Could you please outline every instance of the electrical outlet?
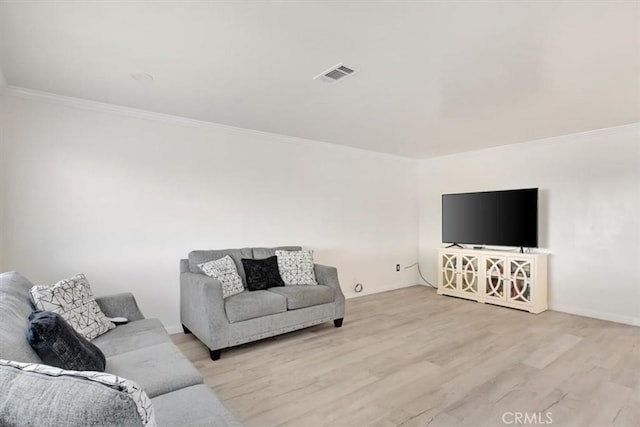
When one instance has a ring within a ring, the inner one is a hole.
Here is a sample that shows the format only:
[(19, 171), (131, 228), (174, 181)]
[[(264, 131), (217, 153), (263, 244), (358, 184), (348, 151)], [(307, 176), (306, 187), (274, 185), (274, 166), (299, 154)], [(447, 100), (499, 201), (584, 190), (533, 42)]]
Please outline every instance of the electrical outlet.
[(400, 264), (396, 264), (396, 271), (399, 272), (400, 270)]

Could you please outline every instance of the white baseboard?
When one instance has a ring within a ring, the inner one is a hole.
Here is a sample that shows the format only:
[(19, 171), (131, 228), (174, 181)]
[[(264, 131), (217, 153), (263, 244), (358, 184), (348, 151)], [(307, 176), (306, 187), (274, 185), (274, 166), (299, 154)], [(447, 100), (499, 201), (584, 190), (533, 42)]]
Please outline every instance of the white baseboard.
[(550, 310), (592, 318), (637, 326), (640, 326), (640, 318), (620, 315), (614, 313), (610, 313), (591, 310), (567, 306), (553, 304), (549, 306)]
[(357, 298), (362, 296), (371, 295), (383, 292), (385, 292), (408, 287), (413, 286), (420, 285), (417, 283), (409, 283), (407, 284), (395, 285), (383, 287), (379, 287), (372, 290), (365, 287), (364, 291), (360, 293), (349, 292), (349, 293), (344, 292), (344, 288), (342, 293), (345, 293), (345, 299)]
[[(631, 325), (636, 326), (640, 326), (640, 318), (636, 318), (628, 316), (623, 316), (611, 313), (597, 311), (561, 305), (550, 305), (548, 309), (555, 311), (576, 315)], [(379, 288), (372, 291), (353, 294), (346, 296), (347, 299), (384, 292), (417, 285), (415, 284), (405, 284), (407, 285), (394, 286), (386, 288)], [(175, 334), (183, 332), (181, 324), (165, 326), (165, 328), (169, 334)]]
[(165, 326), (165, 328), (170, 335), (173, 334), (182, 333), (183, 331), (182, 327), (179, 323), (178, 325), (175, 325)]

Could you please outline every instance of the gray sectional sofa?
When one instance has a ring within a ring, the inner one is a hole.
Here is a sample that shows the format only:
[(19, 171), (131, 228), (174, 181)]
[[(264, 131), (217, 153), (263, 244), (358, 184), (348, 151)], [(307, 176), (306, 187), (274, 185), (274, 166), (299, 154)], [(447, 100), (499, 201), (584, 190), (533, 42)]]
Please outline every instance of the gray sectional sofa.
[(345, 312), (345, 298), (340, 287), (336, 268), (315, 264), (314, 271), (318, 285), (300, 285), (271, 288), (267, 290), (247, 291), (223, 299), (222, 286), (219, 281), (204, 274), (197, 265), (229, 255), (232, 258), (245, 287), (248, 288), (241, 258), (262, 259), (274, 256), (276, 250), (296, 251), (302, 249), (298, 245), (273, 248), (253, 248), (214, 250), (197, 250), (189, 253), (188, 258), (180, 260), (180, 270), (181, 320), (185, 333), (192, 333), (209, 348), (211, 359), (219, 360), (222, 349), (311, 326), (328, 321), (333, 321), (336, 327), (341, 327)]
[[(139, 384), (151, 399), (157, 425), (161, 427), (180, 426), (241, 426), (239, 422), (223, 405), (210, 388), (203, 384), (203, 378), (173, 343), (158, 319), (144, 319), (132, 294), (127, 293), (95, 299), (108, 317), (127, 317), (130, 323), (118, 327), (92, 340), (106, 355), (106, 372), (126, 378)], [(87, 425), (87, 421), (78, 425), (77, 420), (87, 416), (86, 406), (100, 407), (104, 414), (103, 425), (141, 425), (133, 420), (124, 420), (109, 412), (110, 408), (116, 409), (123, 397), (113, 393), (105, 397), (105, 391), (87, 381), (64, 378), (41, 378), (0, 365), (0, 425), (11, 426)], [(29, 291), (33, 284), (18, 272), (0, 273), (0, 316), (2, 323), (0, 330), (0, 359), (31, 363), (43, 363), (28, 343), (26, 335), (28, 317), (34, 309), (30, 299)]]

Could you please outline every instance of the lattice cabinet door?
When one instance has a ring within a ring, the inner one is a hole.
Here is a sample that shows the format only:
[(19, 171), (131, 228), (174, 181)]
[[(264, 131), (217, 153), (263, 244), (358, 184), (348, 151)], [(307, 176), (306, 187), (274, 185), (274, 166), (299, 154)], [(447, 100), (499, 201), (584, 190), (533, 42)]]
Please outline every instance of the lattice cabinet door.
[(507, 262), (506, 257), (494, 256), (487, 256), (483, 258), (485, 275), (484, 276), (483, 289), (482, 289), (484, 296), (487, 300), (492, 300), (506, 301), (506, 270)]
[(438, 294), (451, 296), (523, 310), (537, 314), (548, 309), (547, 296), (547, 272), (548, 258), (547, 254), (537, 253), (517, 253), (506, 251), (469, 249), (463, 248), (443, 248), (438, 251)]
[(441, 273), (441, 281), (440, 286), (444, 289), (453, 290), (457, 290), (458, 262), (458, 255), (450, 253), (442, 253), (441, 256), (441, 267), (440, 265)]
[(459, 290), (464, 293), (475, 295), (479, 294), (479, 274), (480, 260), (478, 256), (472, 255), (460, 255), (461, 259), (461, 268), (459, 284)]
[(508, 270), (509, 276), (507, 298), (508, 301), (516, 303), (527, 304), (531, 304), (531, 292), (532, 280), (533, 262), (529, 259), (508, 259)]

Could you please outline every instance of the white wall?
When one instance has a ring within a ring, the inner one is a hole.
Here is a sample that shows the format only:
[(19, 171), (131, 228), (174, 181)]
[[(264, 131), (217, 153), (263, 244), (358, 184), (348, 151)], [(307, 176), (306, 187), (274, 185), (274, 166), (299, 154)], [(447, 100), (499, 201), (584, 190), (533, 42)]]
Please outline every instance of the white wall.
[(4, 230), (2, 225), (3, 223), (4, 211), (6, 206), (4, 194), (5, 186), (5, 172), (6, 174), (5, 159), (3, 145), (4, 140), (3, 135), (5, 118), (4, 97), (2, 95), (2, 89), (0, 86), (0, 272), (5, 270), (4, 265), (5, 251), (3, 241), (3, 234)]
[(549, 266), (550, 309), (640, 325), (640, 124), (624, 126), (425, 160), (420, 165), (420, 258), (423, 270), (431, 280), (437, 281), (436, 249), (441, 246), (441, 194), (448, 193), (539, 187), (539, 251), (550, 253)]
[(357, 280), (371, 293), (418, 283), (415, 269), (395, 273), (395, 264), (409, 265), (417, 260), (418, 234), (418, 161), (316, 142), (150, 115), (87, 102), (6, 94), (3, 156), (5, 163), (5, 216), (2, 223), (3, 268), (18, 270), (37, 283), (51, 283), (79, 272), (86, 273), (97, 295), (131, 290), (147, 317), (160, 317), (172, 331), (179, 323), (179, 283), (178, 260), (194, 249), (298, 244), (315, 249), (317, 262), (337, 266), (343, 290), (349, 297)]
[(640, 151), (640, 124), (418, 161), (320, 143), (166, 117), (82, 101), (10, 92), (0, 98), (0, 270), (17, 269), (38, 283), (50, 283), (81, 271), (87, 274), (97, 294), (134, 291), (146, 315), (160, 318), (174, 331), (178, 324), (178, 260), (193, 249), (301, 244), (315, 249), (317, 261), (337, 266), (345, 294), (353, 297), (352, 286), (359, 281), (365, 284), (365, 294), (418, 283), (415, 269), (395, 273), (395, 264), (408, 265), (416, 260), (419, 236), (421, 264), (426, 277), (436, 283), (436, 248), (440, 247), (440, 197), (443, 193), (529, 187), (540, 187), (540, 251), (550, 252), (550, 302), (553, 309), (640, 325)]
[(7, 86), (7, 82), (4, 75), (2, 68), (0, 65), (0, 93), (5, 90)]

